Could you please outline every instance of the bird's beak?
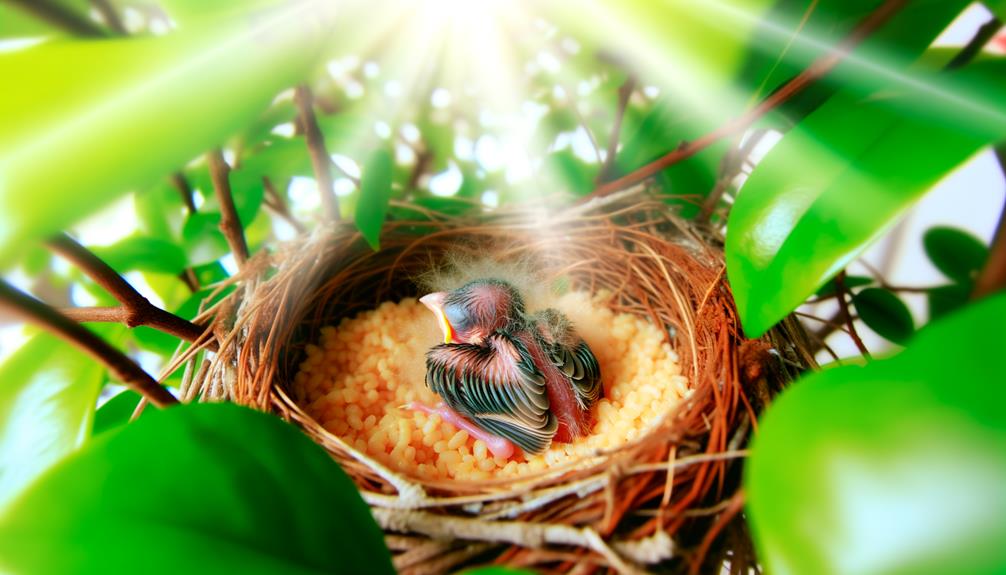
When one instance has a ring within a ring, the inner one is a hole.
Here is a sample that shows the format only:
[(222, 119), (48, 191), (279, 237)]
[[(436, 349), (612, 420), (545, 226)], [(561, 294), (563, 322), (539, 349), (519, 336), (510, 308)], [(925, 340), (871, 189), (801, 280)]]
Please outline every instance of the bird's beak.
[(444, 292), (433, 292), (419, 299), (419, 301), (432, 311), (437, 319), (440, 327), (444, 335), (444, 343), (450, 343), (453, 339), (453, 330), (447, 318), (443, 308), (443, 303), (447, 294)]

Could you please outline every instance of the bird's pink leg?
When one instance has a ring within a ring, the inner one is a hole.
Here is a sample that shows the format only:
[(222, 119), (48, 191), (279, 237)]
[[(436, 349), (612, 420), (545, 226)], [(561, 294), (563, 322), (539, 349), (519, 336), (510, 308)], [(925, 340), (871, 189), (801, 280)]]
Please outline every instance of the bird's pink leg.
[(479, 428), (449, 407), (443, 402), (439, 402), (436, 407), (432, 408), (420, 402), (411, 402), (403, 407), (408, 409), (419, 411), (432, 415), (436, 414), (459, 429), (466, 431), (469, 435), (484, 442), (493, 456), (508, 459), (516, 453), (517, 449), (513, 443), (506, 439), (489, 433)]

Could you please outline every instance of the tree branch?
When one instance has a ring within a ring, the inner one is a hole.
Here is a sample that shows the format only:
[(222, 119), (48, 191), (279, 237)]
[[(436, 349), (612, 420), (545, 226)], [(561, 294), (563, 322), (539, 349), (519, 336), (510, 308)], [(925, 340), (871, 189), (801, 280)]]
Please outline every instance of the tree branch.
[(241, 222), (236, 210), (230, 185), (229, 178), (230, 169), (223, 156), (221, 150), (217, 149), (207, 154), (207, 161), (212, 182), (221, 212), (221, 220), (218, 227), (225, 237), (230, 248), (239, 266), (243, 266), (250, 256)]
[(313, 106), (313, 96), (309, 88), (305, 85), (300, 85), (295, 90), (295, 103), (299, 110), (300, 122), (304, 130), (310, 156), (320, 196), (324, 216), (331, 221), (339, 221), (341, 217), (339, 211), (338, 200), (334, 190), (333, 181), (331, 170), (332, 161), (325, 144), (323, 135), (317, 122)]
[(599, 186), (590, 194), (583, 197), (580, 202), (603, 196), (639, 183), (673, 165), (689, 158), (708, 147), (722, 138), (742, 131), (766, 114), (798, 94), (834, 69), (851, 51), (904, 7), (906, 0), (888, 0), (858, 25), (841, 44), (816, 60), (806, 69), (770, 95), (747, 113), (684, 145), (626, 175)]
[[(992, 242), (988, 258), (984, 267), (978, 277), (971, 299), (977, 299), (1006, 288), (1006, 204), (1004, 204)], [(1005, 174), (1006, 172), (1006, 143), (996, 148), (996, 154)]]
[(178, 403), (178, 400), (127, 356), (87, 329), (27, 294), (0, 280), (0, 308), (12, 315), (46, 329), (85, 352), (102, 363), (119, 379), (134, 390), (141, 394), (157, 407), (161, 408)]
[(636, 80), (631, 74), (618, 90), (618, 100), (615, 118), (609, 138), (604, 163), (598, 174), (595, 184), (599, 184), (609, 179), (614, 169), (618, 145), (620, 141), (621, 130), (628, 104), (636, 84)]
[(39, 19), (43, 20), (52, 25), (78, 36), (87, 37), (105, 37), (109, 35), (108, 31), (86, 17), (53, 0), (7, 0), (7, 2)]
[(305, 226), (291, 214), (286, 203), (268, 176), (263, 176), (263, 184), (266, 195), (265, 205), (277, 215), (289, 223), (298, 233), (302, 234), (306, 232)]
[[(54, 251), (77, 266), (122, 304), (122, 308), (90, 308), (107, 310), (103, 312), (93, 312), (76, 311), (71, 313), (79, 317), (91, 313), (94, 319), (84, 319), (80, 321), (120, 321), (131, 327), (142, 325), (151, 327), (187, 341), (195, 342), (203, 336), (205, 328), (155, 306), (127, 282), (111, 267), (67, 235), (62, 234), (47, 241), (47, 245)], [(111, 309), (120, 309), (124, 311), (112, 313)], [(99, 319), (99, 317), (112, 318), (116, 319)]]
[(1003, 26), (1003, 22), (999, 18), (992, 16), (989, 20), (982, 25), (971, 39), (954, 57), (945, 67), (948, 70), (959, 69), (974, 59)]
[(178, 191), (190, 215), (197, 213), (197, 208), (195, 204), (193, 192), (192, 188), (185, 176), (180, 172), (175, 172), (169, 177), (172, 184)]
[(846, 273), (844, 269), (835, 277), (836, 293), (838, 299), (839, 309), (846, 325), (850, 336), (861, 354), (867, 359), (871, 359), (872, 357), (855, 328), (853, 318), (849, 311), (848, 304), (846, 299), (847, 291), (845, 284), (845, 277)]

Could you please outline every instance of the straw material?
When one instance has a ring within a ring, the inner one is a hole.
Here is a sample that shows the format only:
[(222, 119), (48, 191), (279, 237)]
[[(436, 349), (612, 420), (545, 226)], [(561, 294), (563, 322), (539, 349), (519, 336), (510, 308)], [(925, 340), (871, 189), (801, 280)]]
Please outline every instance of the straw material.
[[(397, 568), (404, 573), (441, 573), (490, 562), (529, 567), (544, 572), (715, 572), (728, 560), (733, 573), (746, 573), (756, 563), (741, 513), (743, 502), (739, 481), (745, 446), (760, 410), (797, 371), (814, 365), (804, 333), (795, 321), (787, 320), (759, 341), (743, 339), (726, 280), (720, 239), (715, 233), (698, 231), (675, 216), (664, 200), (640, 188), (573, 206), (551, 206), (546, 202), (484, 212), (476, 205), (464, 216), (450, 216), (407, 204), (392, 204), (396, 217), (384, 225), (379, 252), (372, 251), (350, 223), (325, 228), (253, 258), (240, 273), (220, 288), (221, 298), (200, 317), (212, 320), (220, 351), (197, 365), (197, 349), (180, 356), (178, 363), (187, 362), (182, 396), (188, 400), (228, 400), (277, 414), (297, 424), (336, 459), (355, 482), (385, 532)], [(612, 311), (638, 315), (663, 328), (693, 389), (687, 400), (670, 410), (652, 432), (615, 450), (598, 450), (578, 465), (554, 467), (536, 475), (474, 482), (425, 481), (393, 471), (350, 446), (312, 419), (294, 400), (291, 385), (309, 343), (319, 340), (321, 328), (388, 301), (417, 296), (416, 279), (439, 265), (448, 252), (533, 262), (549, 284), (564, 277), (572, 289), (590, 292), (609, 291)]]

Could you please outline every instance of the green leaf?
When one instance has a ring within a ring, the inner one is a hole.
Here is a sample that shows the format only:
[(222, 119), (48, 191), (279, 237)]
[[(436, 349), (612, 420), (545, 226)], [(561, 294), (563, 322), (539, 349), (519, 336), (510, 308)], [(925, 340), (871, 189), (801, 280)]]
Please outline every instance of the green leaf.
[(936, 320), (965, 306), (969, 300), (973, 287), (971, 284), (950, 284), (948, 285), (931, 288), (927, 291), (927, 299), (929, 315), (930, 320)]
[(305, 18), (305, 4), (291, 3), (276, 12), (206, 28), (193, 28), (163, 36), (95, 41), (73, 40), (46, 43), (24, 50), (0, 54), (0, 76), (15, 89), (0, 91), (0, 204), (0, 265), (6, 265), (25, 242), (50, 235), (132, 189), (145, 189), (205, 150), (218, 145), (260, 113), (279, 91), (304, 79), (314, 62), (325, 19), (315, 13)]
[[(810, 2), (803, 0), (781, 0), (761, 19), (750, 45), (749, 56), (739, 75), (741, 89), (754, 89), (758, 97), (766, 96), (807, 68), (812, 62), (837, 46), (872, 13), (882, 5), (881, 0), (825, 0)], [(970, 4), (970, 0), (916, 0), (910, 9), (897, 11), (885, 24), (870, 34), (827, 76), (791, 98), (771, 114), (773, 123), (787, 127), (817, 108), (839, 88), (864, 95), (889, 82), (892, 71), (901, 71), (913, 65), (939, 34)]]
[(950, 279), (962, 282), (973, 282), (983, 267), (988, 257), (989, 250), (978, 238), (969, 233), (955, 228), (938, 226), (930, 229), (924, 234), (923, 241), (924, 248), (929, 258), (936, 267)]
[(911, 313), (902, 300), (889, 291), (879, 288), (867, 288), (853, 295), (851, 299), (860, 317), (866, 325), (879, 335), (894, 342), (903, 344), (914, 332), (914, 323)]
[(230, 252), (230, 248), (225, 238), (219, 229), (221, 218), (220, 213), (208, 213), (198, 212), (188, 217), (182, 231), (182, 242), (190, 262), (194, 265), (201, 265), (213, 262)]
[(54, 468), (17, 500), (0, 520), (0, 568), (7, 573), (128, 573), (140, 569), (149, 573), (395, 573), (381, 533), (352, 482), (327, 453), (292, 426), (275, 417), (230, 404), (192, 404), (151, 413), (114, 433), (106, 433)]
[(864, 367), (838, 367), (806, 377), (786, 390), (767, 412), (755, 437), (744, 480), (752, 531), (766, 572), (782, 575), (800, 573), (877, 575), (981, 574), (1006, 572), (1006, 498), (1003, 494), (1006, 476), (1006, 387), (998, 384), (1006, 379), (1006, 324), (988, 319), (1006, 317), (1006, 295), (993, 296), (920, 330), (906, 350), (890, 359), (877, 360)]
[(391, 187), (394, 167), (393, 157), (389, 151), (381, 149), (374, 152), (367, 162), (361, 175), (361, 194), (355, 210), (355, 224), (373, 250), (378, 251), (380, 234), (388, 208), (388, 203), (391, 197), (392, 191)]
[[(89, 435), (96, 401), (104, 378), (105, 368), (90, 357), (49, 334), (39, 334), (28, 341), (0, 367), (0, 478), (0, 508), (4, 507), (20, 490), (51, 465), (76, 449)], [(104, 326), (104, 334), (122, 333), (121, 326)]]
[(1006, 85), (1006, 64), (986, 61), (955, 74), (916, 79), (925, 89), (894, 95), (879, 95), (866, 99), (838, 95), (808, 117), (767, 154), (743, 186), (730, 213), (726, 246), (728, 275), (747, 337), (757, 337), (796, 307), (857, 256), (945, 174), (989, 142), (1006, 135), (1006, 115), (997, 99)]
[(180, 247), (169, 241), (140, 235), (133, 235), (108, 246), (97, 246), (89, 249), (120, 273), (134, 270), (138, 270), (168, 274), (177, 274), (187, 267), (187, 259), (185, 253)]
[[(94, 417), (93, 432), (95, 436), (105, 432), (117, 429), (127, 424), (142, 398), (140, 394), (128, 389), (117, 394), (104, 403), (95, 413)], [(141, 413), (141, 417), (150, 411), (145, 410)]]
[(594, 187), (594, 180), (600, 168), (598, 164), (590, 164), (577, 157), (569, 147), (561, 151), (550, 154), (545, 159), (545, 167), (550, 170), (557, 179), (561, 186), (567, 189), (575, 195), (581, 196), (590, 193)]

